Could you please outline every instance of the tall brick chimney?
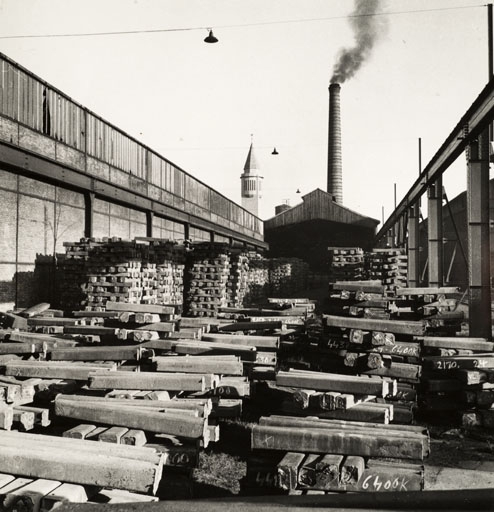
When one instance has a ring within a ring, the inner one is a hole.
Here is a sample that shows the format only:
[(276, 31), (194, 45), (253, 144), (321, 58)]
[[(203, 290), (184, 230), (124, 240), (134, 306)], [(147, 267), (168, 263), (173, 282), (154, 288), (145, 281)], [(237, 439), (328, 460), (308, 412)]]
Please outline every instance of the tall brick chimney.
[(328, 161), (327, 192), (333, 196), (335, 202), (342, 204), (343, 200), (342, 179), (342, 161), (341, 138), (340, 92), (340, 86), (337, 82), (329, 85), (329, 118), (328, 141)]

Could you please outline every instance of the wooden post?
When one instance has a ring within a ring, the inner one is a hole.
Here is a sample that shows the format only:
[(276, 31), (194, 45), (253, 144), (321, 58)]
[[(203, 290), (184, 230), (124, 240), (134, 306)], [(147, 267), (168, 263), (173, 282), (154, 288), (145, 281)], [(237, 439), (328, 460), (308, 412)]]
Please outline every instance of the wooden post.
[(484, 131), (477, 140), (470, 144), (468, 153), (467, 190), (467, 204), (469, 279), (469, 332), (470, 336), (484, 337), (491, 340), (491, 312), (490, 269), (489, 194), (489, 151), (488, 132)]

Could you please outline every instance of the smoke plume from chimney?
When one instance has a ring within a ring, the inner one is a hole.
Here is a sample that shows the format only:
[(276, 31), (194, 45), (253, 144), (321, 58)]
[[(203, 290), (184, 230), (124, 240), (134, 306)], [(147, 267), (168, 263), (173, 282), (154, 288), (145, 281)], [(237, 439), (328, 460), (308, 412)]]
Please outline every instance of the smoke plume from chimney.
[(334, 67), (331, 83), (342, 83), (353, 77), (365, 61), (367, 60), (379, 38), (385, 35), (388, 27), (387, 18), (382, 15), (372, 15), (380, 11), (380, 0), (355, 0), (355, 7), (350, 16), (350, 23), (354, 32), (355, 40), (355, 46), (341, 49), (336, 63)]

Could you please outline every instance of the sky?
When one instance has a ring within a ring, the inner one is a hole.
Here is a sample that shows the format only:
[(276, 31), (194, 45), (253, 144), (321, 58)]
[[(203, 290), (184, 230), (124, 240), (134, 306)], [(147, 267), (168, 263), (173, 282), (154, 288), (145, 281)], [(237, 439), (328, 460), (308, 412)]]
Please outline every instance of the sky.
[[(354, 35), (348, 17), (355, 5), (351, 0), (0, 0), (0, 51), (229, 198), (240, 204), (240, 178), (252, 136), (265, 187), (259, 215), (263, 220), (274, 216), (274, 206), (287, 202), (292, 206), (301, 201), (301, 196), (317, 188), (325, 190), (327, 177), (328, 87), (340, 48), (354, 45)], [(422, 162), (424, 167), (483, 88), (488, 80), (487, 9), (479, 0), (390, 0), (382, 3), (381, 27), (379, 40), (358, 73), (341, 86), (343, 171), (343, 204), (354, 211), (381, 220), (383, 207), (386, 219), (393, 209), (395, 182), (398, 202), (418, 177), (418, 138), (422, 138)], [(466, 161), (463, 156), (443, 175), (447, 196), (452, 198), (466, 188)], [(188, 30), (116, 35), (9, 39), (5, 36), (183, 29)], [(216, 45), (203, 43), (210, 27), (219, 41)], [(271, 155), (274, 146), (280, 154)]]

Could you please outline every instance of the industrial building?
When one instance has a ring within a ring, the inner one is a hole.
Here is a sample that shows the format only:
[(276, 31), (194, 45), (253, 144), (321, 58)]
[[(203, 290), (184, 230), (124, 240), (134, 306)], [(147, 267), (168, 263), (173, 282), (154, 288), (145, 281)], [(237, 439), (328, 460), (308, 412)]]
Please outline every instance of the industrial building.
[(201, 241), (224, 241), (262, 249), (266, 247), (263, 237), (263, 223), (256, 215), (233, 202), (75, 101), (4, 55), (0, 55), (0, 71), (4, 85), (0, 90), (0, 212), (1, 219), (0, 303), (7, 307), (33, 304), (50, 280), (49, 269), (56, 254), (64, 252), (63, 241), (76, 241), (83, 237), (120, 237), (128, 240), (138, 236)]
[(301, 258), (308, 262), (314, 271), (323, 272), (327, 270), (328, 260), (328, 246), (344, 247), (350, 245), (370, 249), (373, 245), (376, 228), (380, 221), (359, 214), (334, 201), (331, 193), (317, 189), (301, 197), (303, 202), (291, 208), (282, 208), (282, 211), (264, 222), (265, 240), (270, 246), (269, 254), (274, 257), (296, 257)]
[(362, 215), (343, 206), (343, 174), (341, 140), (341, 127), (340, 84), (332, 83), (329, 87), (328, 165), (327, 170), (327, 192), (317, 189), (303, 196), (302, 203), (291, 208), (286, 205), (277, 206), (276, 215), (265, 222), (265, 240), (269, 243), (271, 256), (291, 256), (305, 259), (314, 271), (323, 272), (327, 270), (328, 258), (327, 248), (331, 246), (341, 247), (354, 246), (369, 249), (373, 246), (376, 228), (380, 221)]
[[(278, 205), (275, 216), (264, 222), (258, 217), (263, 179), (252, 141), (240, 179), (241, 207), (0, 53), (0, 209), (1, 227), (0, 251), (0, 490), (2, 507), (47, 510), (76, 503), (138, 503), (143, 510), (148, 502), (176, 500), (161, 507), (188, 510), (200, 504), (206, 509), (271, 510), (277, 507), (346, 507), (392, 509), (409, 502), (421, 507), (489, 509), (493, 507), (491, 430), (494, 425), (494, 345), (492, 337), (490, 210), (494, 181), (489, 182), (488, 130), (494, 119), (494, 80), (490, 81), (377, 234), (378, 221), (344, 206), (341, 137), (340, 84), (331, 82), (329, 92), (327, 187), (306, 193), (296, 206)], [(444, 205), (442, 174), (465, 149), (467, 153), (468, 191)], [(378, 13), (357, 11), (352, 20), (367, 29)], [(428, 220), (420, 219), (420, 200), (427, 191)], [(334, 271), (328, 278), (328, 247), (332, 247)], [(456, 286), (468, 289), (468, 309)], [(219, 42), (210, 28), (206, 43)], [(323, 295), (311, 295), (323, 283)], [(61, 275), (58, 291), (52, 284)]]

